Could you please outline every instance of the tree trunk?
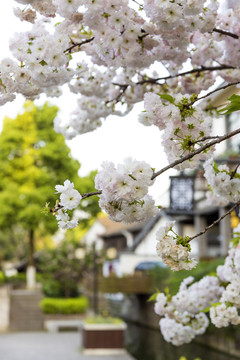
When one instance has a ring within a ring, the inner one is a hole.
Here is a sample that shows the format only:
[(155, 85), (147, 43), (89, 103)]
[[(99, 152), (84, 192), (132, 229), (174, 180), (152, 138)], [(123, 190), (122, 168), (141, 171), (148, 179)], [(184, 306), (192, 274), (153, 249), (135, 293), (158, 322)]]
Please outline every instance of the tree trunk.
[(35, 266), (34, 253), (34, 231), (32, 228), (29, 233), (29, 266)]
[(32, 290), (36, 288), (36, 273), (34, 257), (34, 231), (32, 228), (29, 233), (29, 261), (26, 273), (27, 283), (27, 289), (28, 289)]

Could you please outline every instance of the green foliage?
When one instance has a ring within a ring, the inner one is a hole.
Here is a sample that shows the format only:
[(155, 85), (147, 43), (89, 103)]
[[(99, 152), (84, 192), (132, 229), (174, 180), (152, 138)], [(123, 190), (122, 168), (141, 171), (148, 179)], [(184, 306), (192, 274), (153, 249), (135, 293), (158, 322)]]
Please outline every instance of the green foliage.
[[(41, 284), (42, 282), (42, 290), (45, 296), (52, 298), (63, 297), (64, 297), (64, 289), (61, 283), (54, 279), (46, 276), (47, 277), (42, 277)], [(71, 290), (71, 296), (78, 296), (78, 292), (77, 287), (73, 289), (75, 290)]]
[[(54, 131), (53, 125), (53, 121), (57, 114), (58, 108), (55, 106), (51, 106), (46, 103), (40, 107), (36, 107), (33, 102), (27, 101), (24, 106), (24, 112), (13, 119), (7, 117), (4, 119), (3, 128), (0, 138), (0, 170), (1, 174), (0, 181), (0, 228), (3, 230), (12, 231), (13, 227), (17, 225), (23, 229), (32, 230), (37, 230), (41, 236), (47, 233), (54, 233), (57, 229), (57, 223), (55, 217), (51, 215), (46, 216), (42, 210), (46, 202), (54, 207), (57, 197), (54, 190), (56, 184), (62, 184), (67, 178), (74, 183), (76, 188), (82, 193), (94, 190), (94, 172), (88, 176), (81, 178), (77, 175), (80, 168), (80, 163), (72, 158), (70, 154), (70, 150), (65, 143), (64, 137)], [(82, 205), (82, 209), (88, 213), (90, 218), (98, 213), (99, 209), (96, 196), (89, 199), (85, 199)], [(80, 225), (86, 227), (89, 221), (88, 219)], [(1, 233), (0, 235), (0, 249), (1, 247)]]
[(232, 95), (231, 97), (226, 100), (230, 101), (230, 103), (223, 108), (219, 110), (219, 113), (222, 115), (227, 115), (239, 110), (240, 110), (240, 96), (238, 95)]
[(223, 264), (224, 260), (219, 258), (219, 259), (200, 261), (197, 267), (189, 271), (187, 270), (182, 270), (177, 272), (173, 272), (167, 268), (161, 268), (157, 267), (149, 272), (150, 277), (151, 276), (153, 283), (160, 291), (164, 291), (167, 286), (171, 294), (176, 294), (179, 288), (180, 284), (186, 277), (190, 276), (194, 276), (195, 281), (199, 281), (203, 276), (210, 275), (215, 275), (216, 269), (217, 266)]
[(5, 277), (5, 283), (11, 284), (12, 287), (17, 288), (21, 288), (21, 287), (25, 286), (26, 282), (26, 275), (22, 273), (18, 273), (18, 274), (7, 277)]
[(12, 226), (11, 228), (0, 231), (0, 264), (2, 260), (9, 261), (15, 258), (22, 260), (24, 257), (26, 253), (26, 242), (22, 239), (25, 239), (27, 234), (26, 230), (18, 226)]
[(41, 300), (40, 305), (40, 306), (44, 313), (49, 314), (84, 314), (86, 311), (89, 305), (88, 300), (86, 297), (82, 296), (83, 297), (75, 298), (62, 299), (58, 298), (45, 298)]
[(3, 284), (12, 284), (10, 285), (14, 288), (19, 288), (26, 284), (26, 275), (22, 273), (21, 273), (14, 275), (10, 276), (6, 276), (1, 270), (0, 272), (0, 285)]
[(159, 92), (158, 96), (159, 95), (161, 99), (166, 100), (173, 104), (175, 103), (175, 100), (171, 95), (167, 94), (160, 94)]
[(0, 271), (0, 285), (4, 283), (5, 279), (5, 277), (2, 271)]
[[(79, 292), (78, 289), (79, 284), (85, 273), (90, 271), (93, 267), (93, 252), (89, 250), (85, 251), (85, 255), (83, 259), (78, 259), (76, 256), (76, 251), (79, 247), (79, 243), (72, 241), (63, 241), (58, 247), (50, 249), (46, 249), (42, 251), (38, 259), (38, 266), (42, 274), (42, 281), (44, 294), (49, 297), (77, 297)], [(103, 255), (98, 260), (100, 263), (104, 260)]]
[(85, 319), (85, 323), (88, 324), (123, 324), (124, 322), (120, 318), (112, 317), (98, 316), (94, 316), (96, 317), (90, 317)]
[(155, 302), (157, 298), (158, 294), (160, 294), (160, 291), (158, 290), (153, 294), (151, 295), (147, 301), (150, 302)]

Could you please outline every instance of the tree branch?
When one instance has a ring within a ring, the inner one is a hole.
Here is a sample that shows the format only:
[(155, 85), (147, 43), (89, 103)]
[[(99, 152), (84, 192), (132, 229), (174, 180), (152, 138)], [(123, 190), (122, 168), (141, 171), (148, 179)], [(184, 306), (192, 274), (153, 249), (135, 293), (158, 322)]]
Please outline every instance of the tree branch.
[(193, 141), (189, 141), (189, 146), (196, 144), (200, 142), (202, 142), (208, 140), (214, 139), (218, 139), (221, 137), (219, 136), (207, 136), (203, 137), (200, 139)]
[(233, 33), (223, 30), (215, 28), (211, 31), (214, 32), (219, 33), (223, 35), (225, 35), (231, 37), (235, 39), (239, 39), (239, 36)]
[(97, 191), (88, 193), (85, 193), (81, 194), (83, 200), (84, 199), (95, 195), (99, 195), (102, 194), (102, 191), (101, 190)]
[(212, 224), (208, 226), (203, 230), (197, 234), (192, 237), (189, 238), (187, 242), (189, 242), (198, 237), (202, 235), (208, 231), (208, 230), (212, 228), (216, 225), (221, 221), (228, 215), (237, 208), (240, 204), (240, 199), (234, 206), (223, 215), (212, 223)]
[(79, 43), (73, 43), (73, 45), (69, 47), (69, 48), (64, 51), (64, 53), (67, 52), (71, 53), (71, 50), (76, 47), (80, 47), (79, 48), (83, 45), (88, 43), (94, 40), (94, 37), (91, 37), (93, 38), (87, 39)]
[(165, 77), (158, 78), (152, 79), (154, 78), (148, 78), (148, 79), (137, 82), (136, 85), (140, 85), (146, 83), (156, 83), (157, 81), (171, 79), (187, 75), (195, 73), (198, 73), (210, 71), (216, 71), (230, 69), (235, 69), (235, 67), (228, 65), (220, 65), (218, 66), (211, 66), (207, 67), (203, 66), (199, 68), (195, 69), (191, 69), (191, 70), (179, 73), (174, 75), (170, 75)]
[(240, 165), (240, 162), (239, 162), (235, 169), (231, 172), (231, 178), (232, 180), (235, 176)]
[[(237, 68), (229, 65), (222, 64), (224, 65), (214, 66), (210, 67), (212, 66), (207, 67), (203, 66), (201, 68), (193, 69), (173, 75), (169, 75), (164, 77), (156, 78), (150, 78), (136, 82), (134, 85), (141, 85), (150, 83), (151, 84), (155, 84), (160, 85), (162, 84), (158, 84), (158, 81), (171, 79), (187, 75), (195, 73), (198, 73), (210, 71), (217, 71), (231, 69), (235, 69)], [(118, 86), (123, 87), (134, 86), (130, 84), (125, 84), (113, 83), (111, 84)]]
[(135, 2), (138, 6), (139, 5), (140, 8), (143, 8), (143, 5), (138, 2), (139, 1), (133, 0), (131, 1)]
[(189, 106), (194, 104), (196, 102), (205, 98), (218, 91), (223, 90), (229, 87), (240, 84), (240, 81), (236, 81), (236, 82), (229, 83), (223, 86), (219, 87), (214, 90), (210, 92), (209, 92), (203, 96), (199, 97), (195, 100), (188, 104)]
[(121, 98), (127, 89), (128, 87), (128, 85), (123, 85), (120, 87), (120, 91), (118, 95), (114, 98), (105, 102), (105, 104), (112, 103), (110, 102), (115, 102), (117, 103)]
[(198, 149), (187, 155), (173, 162), (159, 171), (154, 173), (152, 177), (152, 180), (166, 171), (185, 161), (190, 159), (196, 155), (209, 148), (214, 145), (223, 141), (235, 135), (240, 133), (240, 128), (220, 137), (219, 138), (208, 143)]

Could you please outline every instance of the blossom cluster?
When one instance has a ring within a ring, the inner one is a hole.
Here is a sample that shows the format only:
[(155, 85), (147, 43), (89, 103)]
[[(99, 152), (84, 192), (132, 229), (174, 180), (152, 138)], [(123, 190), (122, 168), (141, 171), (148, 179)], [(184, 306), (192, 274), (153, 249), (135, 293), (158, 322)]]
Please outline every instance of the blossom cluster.
[(218, 198), (224, 200), (226, 205), (229, 202), (236, 202), (240, 200), (240, 169), (238, 166), (235, 170), (230, 170), (226, 164), (221, 165), (217, 165), (217, 164), (212, 158), (205, 162), (204, 166), (205, 172), (205, 176), (207, 180), (211, 190), (217, 199)]
[(152, 179), (153, 174), (153, 170), (145, 161), (137, 161), (131, 158), (126, 158), (123, 164), (119, 164), (116, 168), (112, 162), (104, 162), (102, 165), (102, 169), (95, 177), (95, 188), (102, 191), (101, 192), (99, 203), (102, 209), (106, 211), (110, 219), (127, 223), (144, 220), (152, 217), (157, 214), (157, 209), (154, 204), (154, 200), (148, 194), (148, 187), (155, 183)]
[(209, 316), (212, 323), (217, 327), (225, 327), (231, 324), (236, 325), (240, 324), (240, 317), (239, 313), (240, 305), (240, 240), (240, 225), (235, 230), (235, 236), (230, 245), (228, 255), (225, 260), (224, 265), (217, 266), (217, 276), (205, 276), (200, 280), (193, 283), (194, 278), (191, 276), (183, 280), (176, 295), (172, 296), (169, 294), (159, 293), (156, 298), (155, 311), (161, 318), (159, 323), (162, 334), (165, 340), (176, 345), (180, 345), (190, 342), (196, 335), (203, 334), (208, 327), (209, 321), (206, 312), (209, 312)]
[[(151, 81), (159, 78), (161, 74), (156, 71), (152, 79), (150, 66), (156, 62), (162, 62), (171, 76), (165, 80), (164, 92), (176, 94), (196, 94), (214, 84), (218, 75), (226, 79), (235, 79), (240, 77), (237, 67), (240, 59), (237, 37), (226, 36), (214, 31), (219, 27), (227, 32), (231, 32), (238, 36), (240, 32), (239, 21), (239, 12), (230, 9), (222, 13), (219, 7), (220, 3), (216, 0), (186, 1), (181, 4), (176, 1), (159, 1), (145, 0), (138, 11), (133, 1), (124, 0), (120, 2), (116, 0), (100, 1), (66, 0), (15, 0), (21, 5), (13, 11), (20, 20), (32, 23), (32, 29), (26, 32), (15, 34), (10, 43), (10, 48), (16, 60), (9, 64), (10, 59), (3, 59), (0, 63), (1, 81), (0, 94), (0, 103), (12, 101), (18, 92), (29, 98), (34, 99), (44, 92), (51, 96), (61, 96), (61, 85), (68, 84), (72, 93), (81, 95), (77, 108), (71, 115), (67, 123), (62, 124), (60, 120), (56, 122), (56, 130), (62, 133), (68, 138), (93, 130), (102, 124), (103, 119), (111, 114), (124, 115), (131, 109), (133, 104), (142, 100), (145, 93), (154, 96), (164, 83)], [(170, 161), (183, 152), (180, 136), (186, 137), (186, 129), (193, 124), (195, 128), (190, 130), (190, 141), (198, 139), (197, 129), (207, 133), (203, 128), (209, 129), (208, 121), (196, 112), (182, 123), (179, 115), (168, 118), (175, 124), (166, 127), (163, 143), (167, 154), (172, 153)], [(198, 67), (203, 71), (190, 73), (185, 76), (178, 76), (185, 63), (187, 59), (194, 70)], [(84, 61), (80, 61), (79, 52), (84, 52), (94, 65), (89, 67)], [(208, 67), (218, 67), (218, 63), (227, 65), (221, 69), (207, 71)], [(125, 105), (125, 109), (116, 110), (115, 105), (119, 102)], [(186, 165), (193, 167), (198, 156)], [(178, 134), (174, 134), (174, 129), (180, 129)], [(150, 84), (145, 80), (151, 79)]]
[(161, 257), (162, 261), (174, 271), (178, 271), (184, 269), (189, 270), (197, 266), (197, 260), (190, 258), (190, 252), (191, 248), (187, 240), (182, 238), (175, 233), (173, 229), (175, 222), (168, 222), (165, 226), (161, 227), (156, 233), (157, 243), (156, 247), (158, 256)]
[[(210, 117), (206, 115), (202, 116), (202, 110), (200, 106), (193, 107), (191, 103), (195, 100), (195, 95), (191, 96), (187, 95), (177, 95), (175, 98), (169, 95), (162, 95), (149, 92), (144, 94), (144, 104), (145, 110), (139, 117), (139, 121), (146, 126), (153, 125), (157, 126), (161, 130), (163, 130), (162, 139), (162, 144), (168, 159), (171, 162), (178, 158), (195, 151), (200, 146), (204, 145), (206, 143), (201, 139), (211, 134), (211, 124)], [(210, 156), (208, 151), (200, 154), (178, 166), (177, 169), (182, 170), (185, 168), (192, 168), (196, 166), (200, 160), (205, 160)]]
[(177, 346), (188, 343), (197, 335), (203, 334), (206, 330), (209, 324), (209, 321), (207, 315), (201, 311), (207, 307), (212, 303), (218, 301), (223, 289), (220, 285), (217, 277), (211, 276), (205, 276), (200, 281), (196, 282), (189, 286), (193, 282), (194, 278), (190, 276), (189, 278), (184, 279), (180, 286), (178, 293), (171, 297), (170, 295), (166, 296), (164, 293), (159, 293), (156, 299), (155, 308), (155, 312), (162, 317), (159, 324), (160, 325), (160, 329), (165, 340)]
[(68, 214), (68, 210), (72, 210), (78, 207), (79, 204), (82, 197), (81, 196), (79, 192), (75, 189), (74, 188), (74, 184), (69, 181), (70, 180), (65, 180), (64, 185), (57, 185), (55, 186), (56, 192), (60, 194), (60, 201), (57, 205), (56, 213), (55, 213), (59, 228), (66, 229), (75, 228), (78, 224), (77, 220), (70, 220), (70, 218)]
[(219, 301), (216, 305), (211, 307), (210, 312), (210, 317), (213, 324), (217, 327), (225, 327), (231, 324), (236, 325), (240, 324), (240, 317), (238, 313), (238, 309), (240, 309), (240, 254), (240, 224), (237, 229), (235, 228), (234, 237), (230, 245), (228, 256), (226, 257), (224, 265), (218, 266), (217, 271), (220, 280), (225, 284), (225, 288)]
[[(35, 100), (43, 93), (56, 98), (62, 94), (62, 86), (66, 85), (77, 98), (77, 108), (71, 112), (68, 120), (64, 122), (57, 118), (54, 122), (55, 130), (69, 139), (93, 130), (102, 125), (104, 119), (111, 115), (125, 116), (137, 102), (144, 100), (145, 111), (139, 116), (140, 123), (146, 126), (155, 125), (162, 133), (162, 144), (170, 163), (189, 155), (189, 159), (176, 166), (178, 170), (197, 167), (199, 160), (206, 161), (215, 148), (209, 148), (190, 156), (202, 147), (211, 136), (211, 119), (207, 114), (214, 111), (210, 105), (210, 110), (204, 101), (199, 105), (200, 92), (215, 84), (219, 77), (228, 82), (240, 81), (240, 12), (238, 8), (221, 11), (220, 0), (188, 0), (184, 1), (144, 0), (137, 10), (136, 1), (120, 0), (14, 0), (20, 5), (13, 11), (18, 18), (31, 24), (30, 30), (16, 33), (10, 41), (10, 49), (14, 58), (0, 59), (0, 105), (14, 100), (17, 94), (22, 94), (27, 98)], [(219, 327), (239, 323), (238, 313), (240, 292), (239, 277), (239, 244), (231, 248), (224, 265), (217, 270), (219, 278), (208, 276), (191, 285), (192, 279), (188, 277), (181, 285), (178, 293), (172, 298), (159, 293), (155, 310), (161, 317), (160, 326), (165, 339), (176, 345), (191, 341), (195, 336), (204, 332), (208, 324), (208, 319), (203, 310), (211, 305), (210, 316), (213, 323)], [(95, 185), (100, 198), (99, 204), (112, 220), (128, 223), (149, 218), (158, 213), (154, 202), (147, 189), (153, 184), (154, 170), (146, 163), (129, 158), (117, 166), (110, 162), (103, 163), (101, 170), (96, 177)], [(174, 223), (169, 223), (157, 232), (157, 253), (172, 270), (190, 269), (196, 266), (196, 261), (190, 257), (189, 238), (179, 237), (173, 230)], [(207, 179), (216, 197), (227, 203), (240, 201), (240, 168), (231, 171), (226, 165), (218, 166), (208, 159), (204, 167)], [(61, 196), (54, 210), (59, 226), (64, 229), (76, 227), (78, 221), (70, 219), (70, 212), (78, 207), (82, 196), (67, 179), (63, 185), (57, 185), (56, 190)], [(163, 66), (169, 75), (162, 76)]]

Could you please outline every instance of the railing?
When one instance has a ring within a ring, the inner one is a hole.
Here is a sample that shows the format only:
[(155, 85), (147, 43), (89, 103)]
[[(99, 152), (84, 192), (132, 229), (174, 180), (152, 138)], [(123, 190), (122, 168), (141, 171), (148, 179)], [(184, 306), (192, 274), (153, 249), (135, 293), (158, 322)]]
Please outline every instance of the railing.
[[(154, 287), (152, 283), (152, 279), (147, 276), (130, 275), (132, 276), (118, 277), (114, 276), (104, 277), (98, 277), (97, 281), (98, 285), (98, 291), (102, 293), (117, 293), (119, 292), (125, 294), (150, 294), (154, 291)], [(93, 291), (94, 285), (94, 281), (92, 277), (89, 277), (84, 280), (83, 287), (89, 291)]]

